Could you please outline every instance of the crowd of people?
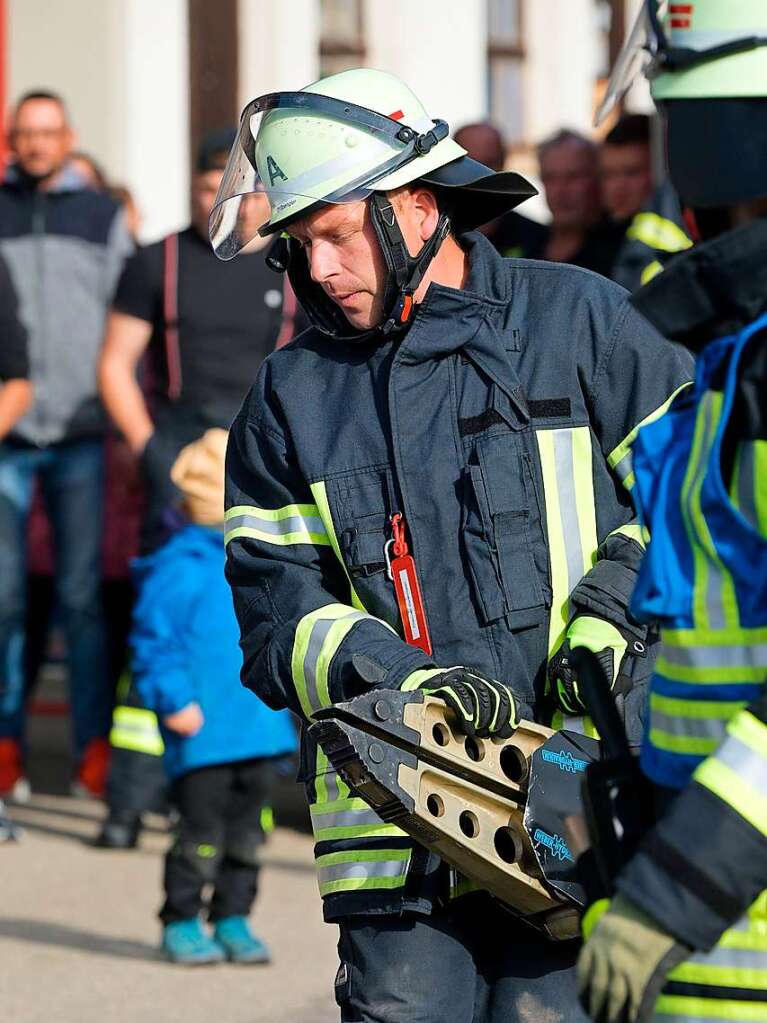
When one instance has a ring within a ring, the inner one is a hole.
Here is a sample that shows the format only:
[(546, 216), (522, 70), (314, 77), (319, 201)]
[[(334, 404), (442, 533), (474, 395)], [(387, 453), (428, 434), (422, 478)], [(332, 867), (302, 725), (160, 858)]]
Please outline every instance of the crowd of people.
[[(200, 146), (192, 178), (190, 226), (149, 245), (138, 244), (139, 212), (126, 189), (110, 184), (95, 159), (75, 149), (75, 135), (64, 99), (50, 91), (23, 95), (13, 108), (9, 138), (11, 158), (0, 193), (0, 565), (0, 800), (29, 799), (25, 718), (54, 621), (64, 639), (73, 735), (73, 794), (107, 799), (108, 813), (96, 843), (107, 848), (131, 848), (138, 840), (143, 812), (167, 806), (168, 784), (181, 821), (165, 867), (164, 946), (171, 959), (205, 961), (228, 956), (260, 962), (269, 954), (244, 924), (256, 894), (257, 847), (265, 834), (273, 766), (295, 750), (296, 739), (288, 718), (263, 710), (257, 742), (238, 747), (225, 721), (258, 714), (261, 705), (239, 689), (236, 624), (223, 580), (223, 448), (228, 430), (263, 359), (302, 330), (306, 322), (286, 275), (276, 276), (265, 261), (272, 239), (252, 241), (245, 256), (225, 265), (215, 257), (208, 239), (208, 222), (236, 132), (216, 130)], [(636, 288), (668, 253), (690, 244), (679, 214), (652, 176), (650, 118), (633, 114), (620, 119), (601, 144), (567, 129), (543, 141), (536, 150), (550, 221), (546, 226), (513, 211), (481, 228), (502, 256), (573, 263)], [(489, 122), (466, 125), (454, 136), (470, 157), (499, 172), (509, 161), (501, 131)], [(199, 927), (202, 883), (218, 879), (211, 906), (216, 942)], [(214, 705), (207, 676), (225, 667), (233, 679), (229, 701)]]

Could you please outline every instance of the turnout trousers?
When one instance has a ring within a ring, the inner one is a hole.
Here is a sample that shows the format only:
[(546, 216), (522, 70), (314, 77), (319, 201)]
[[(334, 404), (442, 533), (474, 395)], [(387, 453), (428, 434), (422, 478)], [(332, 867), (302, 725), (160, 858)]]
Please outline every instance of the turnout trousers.
[(588, 1023), (577, 1001), (574, 964), (580, 942), (553, 943), (515, 918), (485, 892), (468, 894), (427, 916), (415, 914), (350, 916), (340, 920), (339, 954), (340, 964), (335, 983), (336, 1000), (340, 1007), (342, 1023)]

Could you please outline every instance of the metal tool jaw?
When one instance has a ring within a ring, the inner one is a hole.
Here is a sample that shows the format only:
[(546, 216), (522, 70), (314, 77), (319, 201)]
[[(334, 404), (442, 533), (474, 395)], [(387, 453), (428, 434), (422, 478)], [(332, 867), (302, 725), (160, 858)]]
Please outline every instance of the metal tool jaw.
[(430, 849), (465, 876), (503, 901), (512, 911), (556, 941), (579, 936), (579, 917), (587, 899), (576, 876), (577, 840), (586, 832), (582, 822), (581, 785), (587, 765), (600, 757), (597, 740), (523, 721), (509, 739), (477, 739), (463, 735), (443, 701), (423, 693), (377, 690), (319, 712), (311, 731), (344, 781), (388, 823), (392, 823)]

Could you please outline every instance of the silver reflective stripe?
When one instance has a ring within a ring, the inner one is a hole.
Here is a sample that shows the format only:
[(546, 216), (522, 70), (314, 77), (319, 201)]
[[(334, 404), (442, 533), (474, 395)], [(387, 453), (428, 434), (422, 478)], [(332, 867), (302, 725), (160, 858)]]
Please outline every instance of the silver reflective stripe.
[(746, 949), (729, 948), (717, 946), (710, 953), (696, 953), (684, 962), (698, 965), (736, 969), (751, 970), (764, 972), (767, 977), (767, 950), (761, 951)]
[(293, 516), (278, 520), (271, 520), (252, 515), (244, 514), (227, 519), (227, 532), (243, 527), (251, 528), (270, 535), (283, 536), (293, 533), (310, 533), (325, 536), (327, 531), (320, 517), (311, 517)]
[(764, 666), (767, 671), (767, 643), (744, 644), (713, 646), (682, 647), (663, 643), (661, 657), (670, 664), (682, 667), (715, 668), (758, 667)]
[[(698, 1016), (681, 1011), (674, 1011), (667, 1014), (663, 1013), (657, 1013), (651, 1017), (651, 1023), (748, 1023), (745, 1019), (742, 1020), (735, 1016), (727, 1018), (715, 1015)], [(699, 1003), (702, 999), (696, 997), (694, 1002)], [(703, 998), (703, 1000), (709, 1005), (711, 1000)]]
[(722, 746), (717, 750), (714, 759), (728, 767), (737, 774), (740, 780), (750, 786), (758, 793), (762, 792), (767, 765), (767, 756), (761, 755), (734, 735), (730, 734)]
[(370, 825), (378, 826), (384, 823), (377, 813), (370, 808), (354, 810), (346, 810), (334, 813), (312, 814), (312, 823), (315, 831), (331, 828), (341, 828)]
[(571, 593), (584, 574), (584, 563), (578, 519), (573, 457), (573, 439), (572, 432), (568, 430), (556, 430), (553, 435), (557, 480), (559, 491), (559, 508), (568, 572), (568, 592)]
[(317, 671), (319, 659), (326, 639), (333, 626), (339, 621), (360, 620), (369, 616), (354, 611), (340, 618), (326, 619), (318, 619), (313, 625), (308, 644), (303, 667), (308, 701), (313, 710), (321, 708), (323, 704), (319, 697), (317, 689)]
[(650, 706), (651, 728), (660, 730), (669, 734), (692, 738), (705, 738), (713, 741), (720, 742), (724, 739), (729, 718), (723, 719), (669, 715)]
[(329, 769), (323, 776), (325, 782), (328, 802), (334, 802), (340, 798), (340, 794), (338, 782), (338, 773), (333, 769)]
[(563, 715), (563, 729), (579, 734), (584, 735), (586, 734), (585, 727), (585, 718), (582, 716), (575, 716)]
[(738, 491), (738, 506), (741, 513), (751, 525), (758, 529), (759, 525), (758, 511), (756, 504), (755, 481), (755, 448), (752, 441), (740, 444), (739, 451)]
[(321, 886), (331, 882), (342, 880), (390, 877), (397, 877), (406, 871), (408, 860), (404, 859), (388, 860), (364, 861), (333, 864), (318, 867), (318, 878)]

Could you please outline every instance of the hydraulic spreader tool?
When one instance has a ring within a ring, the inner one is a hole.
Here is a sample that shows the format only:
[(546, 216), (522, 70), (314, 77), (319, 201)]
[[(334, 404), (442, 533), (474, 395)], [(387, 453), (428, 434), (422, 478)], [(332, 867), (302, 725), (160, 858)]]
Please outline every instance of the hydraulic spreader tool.
[(503, 901), (513, 912), (554, 939), (563, 940), (579, 935), (579, 918), (588, 898), (576, 871), (577, 855), (589, 845), (580, 788), (588, 765), (600, 758), (600, 742), (585, 736), (523, 721), (509, 739), (481, 739), (462, 735), (444, 702), (421, 691), (404, 692), (377, 690), (318, 712), (312, 731), (340, 777), (388, 823), (395, 824), (471, 880)]

